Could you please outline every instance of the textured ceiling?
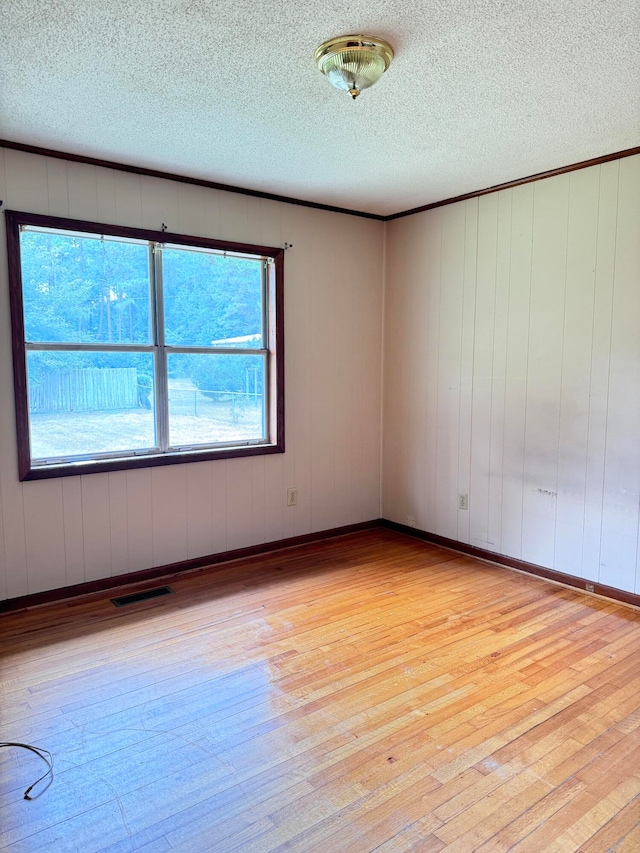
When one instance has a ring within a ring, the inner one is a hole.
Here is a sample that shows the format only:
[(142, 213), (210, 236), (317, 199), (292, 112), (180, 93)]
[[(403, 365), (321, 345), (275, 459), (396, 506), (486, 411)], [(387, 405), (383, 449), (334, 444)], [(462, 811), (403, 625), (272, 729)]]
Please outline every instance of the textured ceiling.
[[(340, 4), (327, 0), (146, 0), (4, 0), (2, 14), (0, 136), (7, 139), (366, 212), (389, 214), (640, 144), (640, 0), (413, 0), (354, 0)], [(393, 43), (397, 55), (388, 73), (356, 101), (331, 87), (314, 66), (313, 51), (325, 39), (349, 32), (379, 35)]]

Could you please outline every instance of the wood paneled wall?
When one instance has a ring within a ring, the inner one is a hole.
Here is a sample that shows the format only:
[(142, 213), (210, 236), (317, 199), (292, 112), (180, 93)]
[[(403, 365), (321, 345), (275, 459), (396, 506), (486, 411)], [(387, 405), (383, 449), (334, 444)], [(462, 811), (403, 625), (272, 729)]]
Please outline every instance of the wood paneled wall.
[[(383, 248), (386, 253), (384, 327), (384, 421), (383, 516), (446, 537), (629, 591), (639, 592), (640, 436), (640, 157), (630, 157), (396, 220), (388, 224), (8, 150), (0, 150), (0, 197), (7, 208), (152, 228), (165, 223), (174, 231), (272, 245), (294, 244), (286, 256), (286, 454), (21, 483), (17, 480), (5, 240), (0, 243), (0, 597), (14, 597), (379, 517)], [(299, 506), (286, 508), (285, 489), (299, 487)], [(457, 509), (460, 493), (469, 495), (469, 511)]]
[[(0, 197), (5, 208), (155, 229), (166, 223), (171, 231), (277, 246), (292, 243), (285, 260), (286, 454), (19, 483), (17, 473), (4, 217), (0, 242), (0, 598), (14, 597), (380, 517), (380, 449), (383, 223), (4, 149), (0, 149)], [(286, 487), (299, 487), (298, 507), (286, 507)]]
[[(639, 544), (640, 488), (640, 157), (634, 156), (455, 204), (387, 223), (386, 240), (383, 517), (406, 525), (410, 516), (422, 530), (628, 591), (640, 592)], [(458, 509), (458, 494), (469, 494), (469, 511)]]

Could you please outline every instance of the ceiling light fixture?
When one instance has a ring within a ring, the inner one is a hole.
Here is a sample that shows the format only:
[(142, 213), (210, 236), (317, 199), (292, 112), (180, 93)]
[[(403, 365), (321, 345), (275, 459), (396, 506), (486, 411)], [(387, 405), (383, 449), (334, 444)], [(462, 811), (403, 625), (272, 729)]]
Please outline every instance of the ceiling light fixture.
[(394, 55), (393, 47), (381, 38), (362, 35), (347, 35), (331, 39), (323, 43), (315, 52), (315, 60), (320, 70), (334, 87), (349, 93), (354, 101), (362, 90), (375, 84), (388, 68)]

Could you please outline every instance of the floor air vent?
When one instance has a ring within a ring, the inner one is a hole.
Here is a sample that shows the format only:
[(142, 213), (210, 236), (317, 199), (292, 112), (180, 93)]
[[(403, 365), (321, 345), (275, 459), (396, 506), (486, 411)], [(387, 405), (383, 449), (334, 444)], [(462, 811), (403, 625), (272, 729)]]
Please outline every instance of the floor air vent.
[(121, 607), (148, 600), (167, 595), (174, 594), (174, 592), (171, 588), (164, 586), (127, 595), (110, 599), (113, 604), (117, 607)]

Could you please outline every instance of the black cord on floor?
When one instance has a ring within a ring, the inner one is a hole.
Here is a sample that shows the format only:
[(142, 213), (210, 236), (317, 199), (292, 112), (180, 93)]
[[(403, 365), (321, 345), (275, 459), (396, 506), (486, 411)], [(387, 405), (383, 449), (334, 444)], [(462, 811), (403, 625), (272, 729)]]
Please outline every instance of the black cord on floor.
[(50, 751), (43, 748), (24, 743), (12, 742), (0, 742), (0, 748), (5, 747), (16, 747), (28, 749), (38, 755), (48, 766), (47, 771), (30, 786), (24, 791), (24, 799), (31, 800), (35, 798), (30, 796), (30, 794), (34, 787), (44, 780), (48, 776), (52, 777), (49, 782), (50, 785), (53, 778), (53, 766), (54, 764), (52, 755)]

